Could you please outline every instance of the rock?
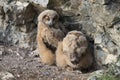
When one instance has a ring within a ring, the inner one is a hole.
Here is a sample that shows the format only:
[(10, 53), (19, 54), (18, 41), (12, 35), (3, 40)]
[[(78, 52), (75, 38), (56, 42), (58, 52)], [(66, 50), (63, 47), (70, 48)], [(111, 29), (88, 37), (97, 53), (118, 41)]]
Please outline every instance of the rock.
[(100, 34), (96, 34), (94, 38), (95, 38), (95, 44), (101, 44), (102, 42), (102, 35)]
[(98, 47), (96, 48), (95, 57), (97, 59), (95, 59), (99, 66), (100, 66), (113, 63), (117, 62), (117, 55), (109, 54), (108, 50), (106, 48), (102, 48)]
[(117, 56), (112, 54), (108, 54), (105, 61), (105, 64), (108, 64), (117, 62)]
[(104, 5), (104, 4), (108, 4), (111, 0), (89, 0), (94, 3), (98, 3)]
[(119, 68), (120, 66), (120, 62), (119, 60), (116, 64)]
[(117, 43), (117, 45), (120, 45), (119, 41), (120, 43), (120, 35), (119, 37), (120, 33), (120, 22), (118, 23), (113, 26), (114, 27), (108, 30), (110, 32), (108, 32), (115, 43)]
[(1, 50), (0, 52), (0, 56), (1, 56), (3, 52)]
[(86, 79), (89, 80), (97, 80), (97, 78), (103, 75), (105, 71), (103, 70), (99, 70), (92, 72), (88, 78)]
[[(30, 4), (32, 3), (17, 1), (13, 1), (8, 4), (7, 2), (4, 2), (3, 9), (4, 14), (5, 14), (5, 19), (0, 19), (0, 20), (4, 22), (4, 26), (0, 27), (1, 28), (0, 29), (3, 28), (2, 32), (1, 30), (0, 33), (1, 36), (0, 37), (1, 42), (3, 40), (11, 45), (19, 45), (21, 47), (26, 47), (24, 48), (30, 47), (30, 44), (33, 44), (33, 38), (35, 41), (36, 37), (35, 38), (36, 34), (37, 31), (35, 31), (36, 29), (36, 25), (37, 27), (35, 20), (37, 18), (38, 12), (36, 12), (35, 8), (34, 10), (34, 5)], [(32, 37), (34, 34), (34, 38)], [(3, 14), (2, 16), (4, 17), (4, 16)], [(3, 35), (4, 33), (5, 35), (5, 36)], [(1, 7), (0, 9), (2, 9)], [(1, 26), (3, 24), (0, 25)]]
[(33, 51), (32, 51), (29, 56), (35, 57), (39, 57), (39, 54), (37, 49)]
[(35, 3), (38, 4), (39, 4), (44, 7), (48, 7), (47, 6), (49, 2), (49, 0), (30, 0), (30, 1)]
[(0, 50), (0, 57), (3, 53), (2, 50), (1, 52)]
[(0, 79), (3, 80), (13, 80), (14, 78), (13, 74), (10, 73), (6, 71), (1, 71), (0, 74)]
[[(119, 12), (120, 14), (119, 8), (120, 10), (119, 3), (115, 3), (114, 1), (108, 0), (102, 0), (102, 1), (103, 2), (98, 2), (97, 4), (97, 2), (91, 5), (94, 5), (92, 6), (92, 10), (91, 14), (93, 19), (95, 20), (98, 25), (103, 26), (109, 27), (113, 25), (115, 22), (116, 24), (116, 18), (119, 18)], [(95, 0), (97, 1), (101, 1), (101, 0)], [(103, 4), (100, 4), (101, 3)]]
[(95, 76), (93, 76), (88, 79), (86, 80), (97, 80), (97, 77)]
[(4, 37), (3, 36), (3, 32), (1, 30), (0, 35), (0, 44), (1, 44), (5, 43), (3, 41)]
[(95, 56), (95, 57), (97, 61), (96, 62), (100, 65), (105, 64), (105, 60), (107, 55), (106, 54), (103, 50), (100, 49), (96, 49)]

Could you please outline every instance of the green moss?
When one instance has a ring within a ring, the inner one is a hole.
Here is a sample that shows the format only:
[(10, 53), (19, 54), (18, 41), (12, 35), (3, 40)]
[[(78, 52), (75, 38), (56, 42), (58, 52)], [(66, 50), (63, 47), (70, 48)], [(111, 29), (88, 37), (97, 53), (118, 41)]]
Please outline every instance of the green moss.
[(98, 80), (120, 80), (120, 77), (115, 77), (112, 75), (106, 74), (97, 79)]
[[(115, 64), (109, 64), (108, 67), (108, 71), (102, 75), (102, 76), (97, 79), (98, 80), (120, 80), (120, 76), (115, 75), (116, 71), (118, 68)], [(117, 77), (116, 78), (116, 76), (117, 76)]]

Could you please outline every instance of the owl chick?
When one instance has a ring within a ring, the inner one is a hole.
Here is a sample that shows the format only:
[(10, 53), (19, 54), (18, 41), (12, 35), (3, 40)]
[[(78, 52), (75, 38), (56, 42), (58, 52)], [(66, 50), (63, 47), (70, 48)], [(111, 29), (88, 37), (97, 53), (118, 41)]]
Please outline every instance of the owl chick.
[(91, 53), (89, 52), (88, 47), (88, 42), (86, 38), (82, 32), (78, 31), (70, 31), (63, 40), (63, 42), (59, 42), (58, 47), (56, 51), (56, 62), (57, 66), (62, 67), (64, 67), (69, 66), (73, 68), (86, 69), (91, 66), (93, 62), (93, 58)]
[(40, 14), (38, 17), (38, 24), (37, 39), (37, 45), (39, 53), (41, 60), (43, 63), (52, 64), (55, 62), (55, 52), (58, 45), (58, 42), (61, 41), (62, 41), (62, 40), (65, 35), (66, 30), (65, 30), (64, 26), (60, 23), (59, 18), (59, 16), (56, 11), (52, 10), (46, 10), (41, 13)]

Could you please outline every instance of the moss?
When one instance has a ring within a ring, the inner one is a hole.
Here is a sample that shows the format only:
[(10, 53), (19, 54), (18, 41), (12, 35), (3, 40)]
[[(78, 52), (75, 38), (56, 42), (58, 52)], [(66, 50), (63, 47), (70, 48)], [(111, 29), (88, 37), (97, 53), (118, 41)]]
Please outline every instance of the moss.
[(115, 76), (108, 74), (106, 74), (102, 76), (97, 79), (98, 80), (120, 80), (120, 77), (113, 77)]
[(108, 71), (102, 75), (102, 76), (97, 79), (98, 80), (120, 80), (120, 76), (115, 74), (120, 72), (117, 71), (120, 69), (118, 66), (117, 67), (115, 63), (112, 64), (109, 64), (108, 67)]

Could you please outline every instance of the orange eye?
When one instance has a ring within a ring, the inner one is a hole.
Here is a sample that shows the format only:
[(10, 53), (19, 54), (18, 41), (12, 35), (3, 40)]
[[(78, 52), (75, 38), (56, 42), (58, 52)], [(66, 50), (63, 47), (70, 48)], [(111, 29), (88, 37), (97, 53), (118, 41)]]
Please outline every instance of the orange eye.
[(47, 16), (44, 18), (49, 21), (51, 19)]

